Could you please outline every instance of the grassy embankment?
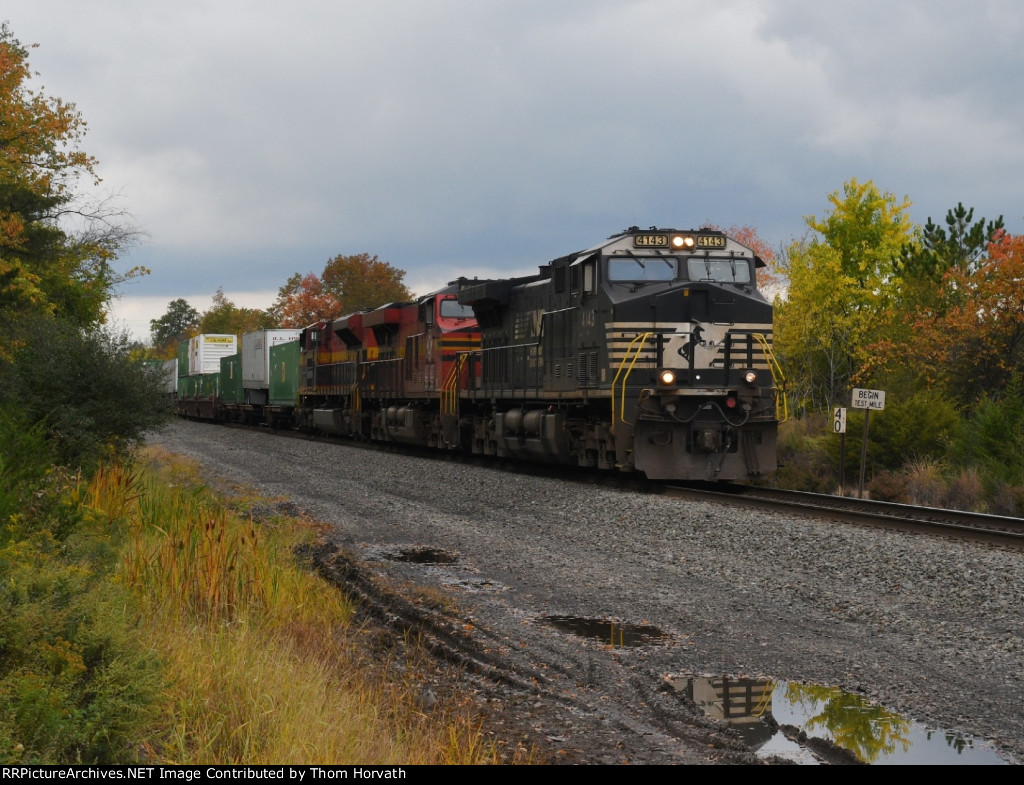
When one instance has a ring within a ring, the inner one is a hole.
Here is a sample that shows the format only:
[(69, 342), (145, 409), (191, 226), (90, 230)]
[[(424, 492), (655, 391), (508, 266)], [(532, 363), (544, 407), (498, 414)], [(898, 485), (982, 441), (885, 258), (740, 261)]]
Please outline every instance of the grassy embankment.
[(267, 764), (280, 763), (443, 764), (492, 763), (499, 759), (466, 706), (439, 703), (427, 712), (419, 702), (422, 674), (415, 662), (379, 662), (363, 653), (351, 603), (293, 556), (296, 545), (315, 539), (315, 527), (301, 520), (277, 517), (257, 524), (234, 512), (200, 484), (194, 469), (174, 456), (150, 452), (141, 468), (105, 467), (88, 482), (67, 480), (61, 502), (48, 511), (49, 529), (8, 533), (0, 543), (0, 601), (0, 762), (133, 762)]

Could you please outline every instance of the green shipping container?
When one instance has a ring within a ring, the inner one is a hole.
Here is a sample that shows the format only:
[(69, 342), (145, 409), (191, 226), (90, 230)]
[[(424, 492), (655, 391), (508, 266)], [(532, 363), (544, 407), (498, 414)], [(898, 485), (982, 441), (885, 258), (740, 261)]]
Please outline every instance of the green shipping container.
[(178, 370), (178, 375), (179, 379), (189, 375), (189, 359), (188, 355), (189, 345), (188, 339), (178, 342), (177, 354)]
[(269, 353), (270, 365), (268, 403), (273, 406), (294, 406), (297, 402), (300, 356), (298, 339), (271, 346)]
[(178, 383), (178, 397), (182, 399), (191, 399), (196, 397), (198, 390), (198, 377), (193, 377), (187, 376), (179, 376)]
[(243, 404), (245, 400), (245, 393), (242, 385), (241, 354), (234, 354), (220, 359), (220, 402), (224, 404)]
[(208, 374), (203, 374), (193, 377), (199, 380), (199, 397), (214, 400), (218, 399), (219, 391), (220, 373), (212, 373)]

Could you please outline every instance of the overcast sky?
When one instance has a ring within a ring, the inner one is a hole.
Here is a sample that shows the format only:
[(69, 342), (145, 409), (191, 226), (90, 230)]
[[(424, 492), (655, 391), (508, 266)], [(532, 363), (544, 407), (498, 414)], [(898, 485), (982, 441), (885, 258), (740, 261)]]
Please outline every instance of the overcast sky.
[(83, 148), (98, 159), (103, 185), (148, 235), (121, 264), (147, 266), (153, 273), (122, 288), (117, 320), (141, 336), (178, 296), (202, 310), (219, 286), (238, 304), (267, 308), (291, 273), (319, 272), (332, 255), (368, 252), (406, 271), (405, 283), (419, 295), (460, 275), (519, 275), (634, 224), (690, 228), (706, 223), (753, 226), (774, 247), (805, 235), (805, 216), (827, 213), (827, 196), (853, 177), (911, 201), (913, 221), (940, 220), (959, 202), (976, 208), (975, 218), (1004, 216), (1010, 232), (1024, 233), (1024, 4), (1011, 0), (924, 0), (833, 2), (826, 0), (301, 0), (166, 0), (158, 4), (121, 0), (8, 0), (0, 13), (22, 44), (32, 44), (33, 87), (76, 104), (90, 126)]

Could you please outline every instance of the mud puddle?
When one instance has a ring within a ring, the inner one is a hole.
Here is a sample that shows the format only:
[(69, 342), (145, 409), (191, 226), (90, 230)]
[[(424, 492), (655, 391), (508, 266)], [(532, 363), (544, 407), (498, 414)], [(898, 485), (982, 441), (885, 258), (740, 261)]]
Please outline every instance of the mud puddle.
[(998, 752), (988, 741), (972, 738), (949, 730), (930, 728), (902, 716), (859, 695), (828, 686), (784, 681), (721, 677), (714, 678), (675, 676), (667, 680), (676, 689), (682, 691), (710, 716), (726, 722), (741, 734), (748, 745), (761, 757), (775, 755), (803, 764), (840, 763), (843, 752), (852, 757), (846, 762), (876, 765), (1006, 765), (1015, 762)]

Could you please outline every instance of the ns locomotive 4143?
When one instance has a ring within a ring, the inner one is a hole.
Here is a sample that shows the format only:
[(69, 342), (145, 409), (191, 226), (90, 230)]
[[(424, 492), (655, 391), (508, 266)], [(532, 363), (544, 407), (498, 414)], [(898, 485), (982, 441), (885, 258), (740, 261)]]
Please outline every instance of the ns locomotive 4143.
[(751, 249), (718, 231), (631, 228), (597, 245), (543, 264), (536, 275), (506, 280), (460, 280), (413, 303), (396, 303), (309, 327), (300, 335), (301, 361), (297, 415), (300, 425), (328, 432), (484, 454), (605, 469), (643, 472), (652, 479), (738, 480), (775, 470), (776, 432), (785, 405), (778, 368), (772, 354), (772, 308), (757, 287), (756, 268), (764, 264)]

